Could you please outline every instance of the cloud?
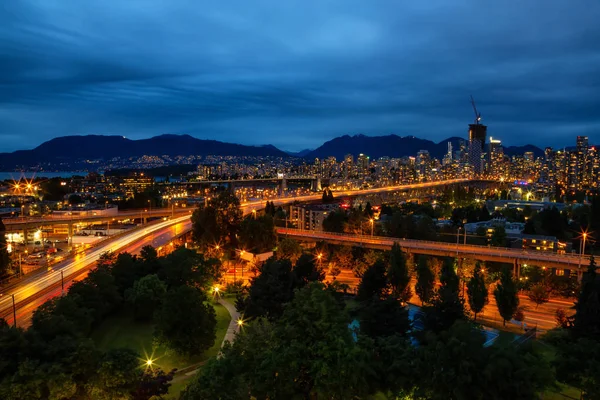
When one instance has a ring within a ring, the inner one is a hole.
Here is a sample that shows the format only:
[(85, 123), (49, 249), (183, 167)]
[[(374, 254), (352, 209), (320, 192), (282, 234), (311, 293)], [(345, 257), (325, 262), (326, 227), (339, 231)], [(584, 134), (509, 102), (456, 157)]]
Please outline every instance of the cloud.
[(466, 136), (466, 126), (473, 118), (468, 96), (472, 93), (491, 133), (508, 144), (573, 145), (576, 134), (588, 134), (591, 142), (600, 143), (600, 74), (600, 25), (600, 4), (577, 5), (556, 0), (543, 3), (532, 0), (511, 4), (478, 2), (474, 0), (417, 2), (336, 0), (308, 2), (241, 1), (201, 3), (189, 0), (143, 1), (90, 0), (85, 2), (29, 1), (7, 2), (0, 17), (0, 137), (5, 151), (32, 147), (53, 137), (74, 134), (119, 134), (136, 139), (164, 133), (188, 133), (198, 137), (250, 144), (271, 143), (288, 150), (315, 147), (337, 135), (354, 133), (415, 135), (438, 141), (450, 136)]

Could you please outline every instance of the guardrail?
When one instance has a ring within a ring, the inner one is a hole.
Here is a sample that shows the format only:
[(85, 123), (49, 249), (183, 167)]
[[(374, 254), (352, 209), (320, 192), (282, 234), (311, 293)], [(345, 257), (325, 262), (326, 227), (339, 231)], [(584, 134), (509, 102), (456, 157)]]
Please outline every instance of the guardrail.
[(549, 262), (563, 264), (570, 266), (587, 265), (589, 262), (589, 256), (581, 255), (546, 253), (526, 250), (495, 247), (467, 244), (457, 244), (445, 242), (408, 239), (400, 238), (342, 233), (316, 232), (290, 228), (277, 228), (277, 233), (308, 237), (313, 239), (334, 240), (343, 240), (356, 243), (391, 246), (396, 243), (403, 247), (419, 250), (431, 250), (448, 251), (477, 256), (483, 254), (503, 258), (537, 262)]

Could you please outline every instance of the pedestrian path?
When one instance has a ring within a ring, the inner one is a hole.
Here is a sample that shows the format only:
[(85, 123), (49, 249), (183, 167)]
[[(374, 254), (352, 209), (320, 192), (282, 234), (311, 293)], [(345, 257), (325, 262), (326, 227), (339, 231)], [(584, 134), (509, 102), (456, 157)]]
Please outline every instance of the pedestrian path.
[(221, 346), (222, 348), (226, 341), (233, 342), (235, 335), (239, 329), (238, 321), (240, 318), (240, 313), (236, 309), (234, 305), (227, 299), (222, 297), (217, 301), (226, 308), (230, 315), (231, 319), (225, 336)]

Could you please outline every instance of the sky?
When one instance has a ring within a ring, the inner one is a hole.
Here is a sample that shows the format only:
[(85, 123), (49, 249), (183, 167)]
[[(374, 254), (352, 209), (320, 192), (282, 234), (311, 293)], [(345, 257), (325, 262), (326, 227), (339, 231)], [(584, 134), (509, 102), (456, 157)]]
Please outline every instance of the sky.
[(325, 141), (344, 134), (420, 136), (437, 142), (451, 136), (467, 137), (467, 125), (475, 119), (469, 96), (473, 95), (489, 135), (500, 138), (505, 145), (574, 146), (576, 135), (588, 135), (591, 143), (600, 144), (600, 1), (528, 0), (491, 1), (469, 0), (383, 0), (253, 1), (115, 0), (21, 0), (4, 2), (0, 7), (0, 152), (32, 148), (53, 137), (91, 134), (120, 135), (136, 139), (171, 133), (252, 145), (271, 144), (288, 151), (317, 147)]

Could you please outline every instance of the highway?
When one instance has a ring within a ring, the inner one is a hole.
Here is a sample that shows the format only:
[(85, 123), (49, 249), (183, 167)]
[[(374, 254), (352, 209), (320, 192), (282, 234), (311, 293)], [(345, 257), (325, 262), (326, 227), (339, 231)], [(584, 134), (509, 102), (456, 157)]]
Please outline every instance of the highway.
[[(100, 243), (97, 247), (55, 265), (52, 270), (44, 274), (34, 274), (2, 289), (0, 300), (0, 315), (9, 321), (13, 321), (13, 302), (18, 313), (17, 318), (17, 324), (27, 324), (32, 313), (38, 306), (48, 299), (59, 294), (58, 290), (62, 291), (61, 282), (68, 286), (73, 279), (81, 278), (103, 253), (109, 251), (116, 252), (139, 248), (147, 243), (147, 237), (153, 233), (161, 237), (160, 241), (168, 241), (177, 234), (181, 234), (191, 229), (190, 210), (186, 208), (184, 216), (179, 216), (166, 221), (155, 222), (143, 228), (128, 232)], [(380, 192), (432, 187), (468, 181), (467, 179), (454, 180), (351, 191), (341, 191), (335, 192), (335, 196), (361, 195)], [(281, 205), (297, 201), (321, 200), (321, 194), (307, 196), (291, 196), (270, 200), (276, 205)], [(261, 201), (242, 203), (241, 208), (244, 215), (264, 207), (266, 200)], [(71, 218), (56, 219), (43, 217), (36, 220), (25, 218), (20, 224), (46, 223), (50, 221), (64, 223), (71, 220)], [(146, 212), (144, 216), (164, 216), (165, 212), (170, 213), (173, 209), (161, 209)], [(121, 218), (125, 216), (135, 217), (140, 215), (140, 211), (119, 213), (111, 218)], [(95, 219), (109, 218), (108, 216), (93, 216), (88, 219)], [(168, 229), (173, 226), (177, 227), (174, 232)], [(156, 247), (162, 244), (153, 243)]]
[[(62, 276), (67, 284), (76, 278), (80, 278), (98, 259), (104, 253), (108, 251), (118, 252), (139, 249), (148, 243), (158, 247), (168, 242), (175, 236), (188, 231), (191, 227), (190, 214), (170, 220), (162, 221), (124, 234), (114, 239), (109, 239), (86, 253), (76, 255), (74, 259), (67, 260), (54, 266), (52, 271), (42, 275), (36, 274), (30, 277), (26, 277), (14, 286), (6, 288), (0, 300), (0, 317), (4, 317), (8, 321), (12, 321), (13, 303), (13, 296), (18, 312), (22, 314), (21, 309), (25, 307), (29, 314), (47, 299), (52, 288), (56, 288), (60, 291)], [(21, 324), (17, 316), (17, 321)]]
[(486, 261), (494, 261), (508, 263), (529, 264), (551, 268), (567, 269), (576, 271), (580, 270), (579, 266), (581, 262), (581, 270), (585, 269), (589, 263), (589, 256), (584, 256), (537, 251), (532, 251), (511, 248), (482, 246), (476, 245), (429, 241), (351, 234), (310, 231), (287, 228), (277, 228), (277, 233), (301, 240), (308, 240), (325, 241), (330, 243), (341, 244), (358, 245), (380, 249), (390, 249), (394, 243), (399, 243), (403, 250), (412, 253), (439, 256), (456, 256)]

